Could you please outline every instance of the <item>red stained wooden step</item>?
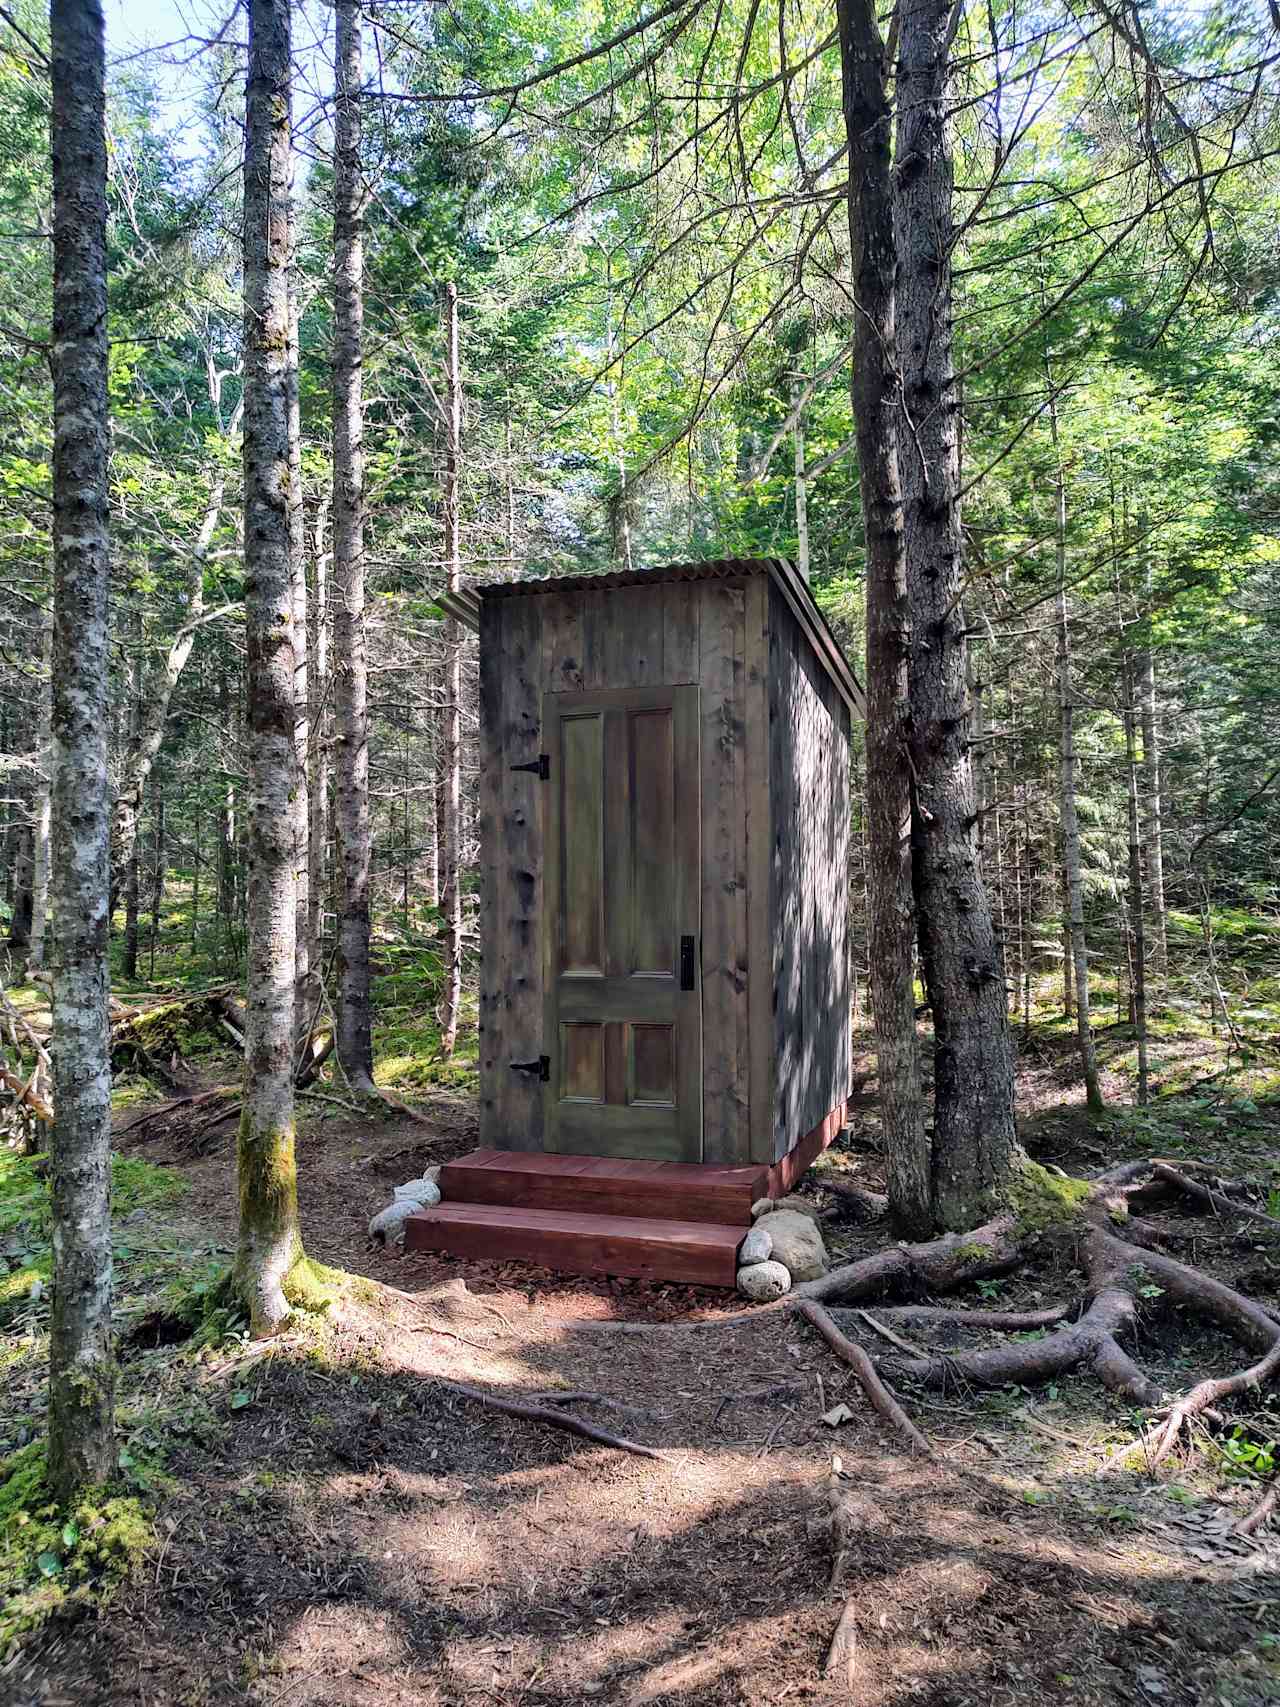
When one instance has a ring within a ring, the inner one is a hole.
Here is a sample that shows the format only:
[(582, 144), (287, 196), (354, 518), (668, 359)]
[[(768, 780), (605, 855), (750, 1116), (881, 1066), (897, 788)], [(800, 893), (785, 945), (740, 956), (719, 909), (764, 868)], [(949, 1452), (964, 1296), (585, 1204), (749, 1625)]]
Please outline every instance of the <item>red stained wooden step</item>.
[(405, 1225), (406, 1249), (446, 1251), (460, 1256), (496, 1260), (520, 1260), (567, 1273), (621, 1276), (732, 1288), (736, 1277), (736, 1252), (746, 1227), (637, 1216), (617, 1216), (474, 1202), (448, 1201), (410, 1216)]
[(763, 1165), (731, 1167), (534, 1152), (529, 1154), (483, 1147), (445, 1165), (440, 1181), (445, 1203), (477, 1203), (605, 1216), (618, 1216), (748, 1227), (752, 1202), (765, 1193), (769, 1170)]

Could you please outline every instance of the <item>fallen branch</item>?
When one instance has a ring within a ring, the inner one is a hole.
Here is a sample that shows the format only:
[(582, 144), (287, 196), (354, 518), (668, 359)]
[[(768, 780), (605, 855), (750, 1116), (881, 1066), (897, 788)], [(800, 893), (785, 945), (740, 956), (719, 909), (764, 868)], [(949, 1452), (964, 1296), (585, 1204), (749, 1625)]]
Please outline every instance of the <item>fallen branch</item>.
[(549, 1406), (501, 1398), (484, 1390), (455, 1382), (437, 1379), (436, 1384), (493, 1410), (560, 1429), (575, 1435), (631, 1454), (666, 1462), (666, 1455), (658, 1450), (611, 1433), (568, 1412), (561, 1411)]
[(928, 1457), (937, 1457), (933, 1447), (911, 1421), (878, 1373), (868, 1354), (843, 1334), (829, 1313), (822, 1305), (811, 1300), (803, 1300), (798, 1307), (799, 1312), (822, 1336), (841, 1359), (851, 1367), (874, 1409), (894, 1430), (905, 1438), (915, 1450)]

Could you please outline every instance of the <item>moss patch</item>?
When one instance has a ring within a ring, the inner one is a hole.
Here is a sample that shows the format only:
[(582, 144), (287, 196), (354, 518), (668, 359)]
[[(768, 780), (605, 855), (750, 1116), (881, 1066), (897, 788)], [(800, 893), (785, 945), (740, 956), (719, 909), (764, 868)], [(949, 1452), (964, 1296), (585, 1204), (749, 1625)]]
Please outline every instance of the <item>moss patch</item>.
[(1090, 1187), (1087, 1182), (1051, 1172), (1039, 1163), (1024, 1158), (1017, 1170), (1010, 1188), (1010, 1202), (1022, 1231), (1036, 1232), (1074, 1220), (1090, 1195)]
[(52, 1613), (70, 1603), (101, 1603), (125, 1580), (150, 1544), (153, 1533), (150, 1514), (136, 1497), (110, 1487), (84, 1495), (70, 1511), (60, 1510), (49, 1497), (45, 1444), (39, 1440), (0, 1462), (0, 1655), (8, 1655), (19, 1638), (37, 1628)]

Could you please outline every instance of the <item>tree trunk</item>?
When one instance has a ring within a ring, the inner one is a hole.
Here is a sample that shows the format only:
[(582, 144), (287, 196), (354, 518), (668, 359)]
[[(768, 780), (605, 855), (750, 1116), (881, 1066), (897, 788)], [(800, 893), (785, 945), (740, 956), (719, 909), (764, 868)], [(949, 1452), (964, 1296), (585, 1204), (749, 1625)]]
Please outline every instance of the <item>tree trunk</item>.
[(1130, 965), (1130, 1005), (1137, 1046), (1137, 1103), (1144, 1106), (1149, 1099), (1149, 1076), (1145, 976), (1146, 952), (1139, 799), (1139, 785), (1134, 698), (1135, 679), (1132, 662), (1126, 655), (1122, 685), (1125, 700), (1123, 719), (1125, 740), (1128, 818), (1128, 886)]
[(301, 1257), (294, 1152), (294, 1025), (295, 891), (294, 828), (290, 805), (296, 778), (289, 446), (290, 24), (288, 0), (250, 0), (244, 184), (245, 400), (243, 441), (249, 793), (248, 854), (249, 914), (244, 1096), (238, 1150), (240, 1219), (235, 1278), (256, 1335), (272, 1333), (289, 1317), (285, 1281)]
[(33, 897), (32, 893), (34, 825), (20, 823), (13, 867), (13, 899), (8, 944), (11, 951), (25, 959), (31, 938)]
[(1066, 596), (1066, 533), (1067, 517), (1065, 475), (1060, 461), (1056, 405), (1050, 404), (1050, 424), (1055, 453), (1055, 480), (1057, 559), (1057, 684), (1060, 738), (1060, 784), (1059, 801), (1064, 872), (1067, 895), (1067, 923), (1071, 962), (1074, 973), (1076, 1026), (1088, 1108), (1099, 1113), (1104, 1107), (1090, 1020), (1089, 960), (1084, 921), (1081, 847), (1076, 802), (1077, 770), (1074, 730), (1074, 697), (1071, 674), (1070, 634)]
[(1005, 1201), (1018, 1154), (1014, 1117), (1012, 1050), (1006, 1015), (1004, 963), (977, 854), (964, 625), (957, 399), (952, 348), (952, 166), (947, 128), (948, 58), (956, 9), (951, 0), (926, 0), (900, 13), (895, 174), (897, 313), (905, 428), (901, 450), (905, 568), (913, 644), (910, 653), (913, 871), (923, 973), (934, 1022), (935, 1108), (932, 1174), (934, 1215), (948, 1229), (973, 1227)]
[[(462, 990), (461, 803), (461, 634), (459, 624), (451, 618), (446, 625), (445, 695), (442, 732), (443, 802), (442, 896), (445, 928), (445, 957), (441, 1031), (441, 1055), (452, 1056), (456, 1045)], [(461, 388), (457, 288), (451, 281), (446, 287), (446, 447), (443, 497), (444, 553), (447, 590), (456, 592), (460, 585)]]
[[(793, 431), (794, 467), (794, 487), (797, 545), (797, 569), (806, 585), (811, 581), (810, 546), (807, 499), (805, 431), (803, 413), (798, 413)], [(797, 392), (803, 388), (803, 376), (797, 375)]]
[(53, 320), (51, 353), (54, 391), (53, 509), (54, 583), (53, 698), (52, 1017), (54, 1120), (50, 1142), (53, 1270), (49, 1355), (49, 1481), (55, 1499), (66, 1505), (82, 1486), (105, 1481), (115, 1469), (111, 1319), (112, 1271), (110, 1212), (110, 1062), (108, 950), (109, 812), (107, 757), (109, 658), (108, 419), (104, 24), (97, 0), (51, 0), (53, 217)]
[(866, 555), (867, 793), (870, 982), (891, 1211), (903, 1232), (920, 1233), (931, 1229), (930, 1152), (924, 1126), (913, 982), (914, 915), (911, 883), (907, 657), (910, 638), (903, 555), (894, 292), (895, 261), (885, 51), (871, 0), (838, 0), (843, 106), (850, 172), (848, 213), (856, 300), (851, 392), (856, 428)]
[[(289, 467), (289, 528), (294, 658), (294, 712), (295, 786), (291, 804), (293, 824), (295, 883), (295, 1022), (301, 1039), (309, 1030), (314, 1006), (309, 953), (309, 769), (310, 711), (308, 697), (308, 602), (305, 525), (302, 484), (299, 373), (299, 304), (296, 262), (291, 253), (290, 284), (288, 391)], [(291, 207), (290, 251), (296, 250), (296, 215)]]
[(138, 979), (140, 880), (140, 864), (138, 843), (135, 835), (131, 846), (125, 878), (125, 927), (123, 940), (121, 972), (124, 979), (131, 982)]
[[(1160, 747), (1154, 652), (1148, 643), (1138, 654), (1136, 671), (1142, 736), (1142, 771), (1144, 808), (1142, 830), (1146, 875), (1146, 893), (1155, 935), (1155, 966), (1160, 977), (1167, 973), (1168, 953), (1163, 847), (1162, 759)], [(1148, 567), (1148, 600), (1150, 596), (1150, 571)]]
[(323, 960), (324, 903), (328, 833), (328, 801), (329, 779), (328, 750), (324, 737), (327, 708), (329, 652), (328, 565), (324, 533), (325, 505), (317, 506), (313, 540), (313, 584), (308, 615), (310, 665), (307, 678), (309, 698), (308, 793), (310, 816), (308, 843), (308, 904), (307, 919), (308, 963), (313, 980), (320, 979)]
[(149, 928), (149, 963), (148, 978), (154, 983), (156, 951), (159, 933), (166, 867), (166, 825), (164, 796), (160, 783), (159, 771), (153, 774), (151, 794), (153, 822), (153, 857)]
[(358, 0), (337, 0), (335, 7), (334, 310), (333, 421), (333, 529), (336, 773), (335, 813), (341, 875), (337, 1041), (339, 1060), (353, 1089), (364, 1093), (373, 1089), (370, 996), (370, 846), (365, 615), (363, 401), (362, 394), (363, 290), (363, 212), (360, 160), (361, 21)]
[(41, 640), (41, 678), (36, 751), (38, 768), (33, 801), (30, 951), (27, 960), (33, 969), (44, 965), (50, 881), (50, 856), (51, 806), (55, 757), (52, 744), (54, 613), (48, 612), (42, 625)]

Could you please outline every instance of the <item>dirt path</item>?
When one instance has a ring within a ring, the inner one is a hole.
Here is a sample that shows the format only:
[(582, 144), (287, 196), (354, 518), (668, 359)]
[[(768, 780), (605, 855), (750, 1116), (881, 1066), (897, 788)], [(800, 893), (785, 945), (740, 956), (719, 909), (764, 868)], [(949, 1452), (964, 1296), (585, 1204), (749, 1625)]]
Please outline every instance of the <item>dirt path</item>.
[[(0, 1700), (48, 1707), (204, 1707), (231, 1702), (303, 1707), (583, 1706), (770, 1707), (785, 1700), (988, 1707), (1043, 1701), (1247, 1706), (1280, 1700), (1280, 1558), (1272, 1541), (1234, 1542), (1226, 1531), (1248, 1496), (1184, 1474), (1150, 1483), (1117, 1466), (1098, 1472), (1122, 1418), (1087, 1380), (1065, 1393), (912, 1399), (913, 1412), (951, 1460), (983, 1472), (987, 1488), (900, 1456), (880, 1432), (844, 1371), (803, 1324), (778, 1314), (740, 1326), (619, 1336), (583, 1328), (584, 1317), (662, 1320), (723, 1300), (693, 1289), (559, 1279), (524, 1267), (393, 1256), (368, 1247), (364, 1225), (397, 1181), (471, 1141), (464, 1124), (434, 1136), (408, 1123), (371, 1129), (324, 1121), (304, 1140), (299, 1169), (310, 1252), (410, 1293), (350, 1307), (329, 1346), (293, 1339), (264, 1352), (181, 1361), (170, 1346), (134, 1350), (124, 1384), (162, 1405), (177, 1440), (159, 1518), (162, 1543), (140, 1580), (100, 1619), (51, 1632), (0, 1679)], [(662, 1461), (636, 1458), (490, 1412), (438, 1385), (439, 1376), (523, 1395), (588, 1389), (613, 1401), (580, 1413), (663, 1450)], [(836, 1450), (863, 1505), (842, 1588), (832, 1590), (827, 1543), (808, 1534)], [(230, 1149), (185, 1163), (158, 1140), (145, 1153), (183, 1166), (191, 1187), (182, 1213), (213, 1236), (230, 1236)], [(821, 1674), (834, 1625), (852, 1594), (858, 1643), (852, 1692)], [(820, 1420), (840, 1400), (854, 1415), (835, 1430)], [(1031, 1273), (1016, 1304), (1032, 1301), (1045, 1278)]]

